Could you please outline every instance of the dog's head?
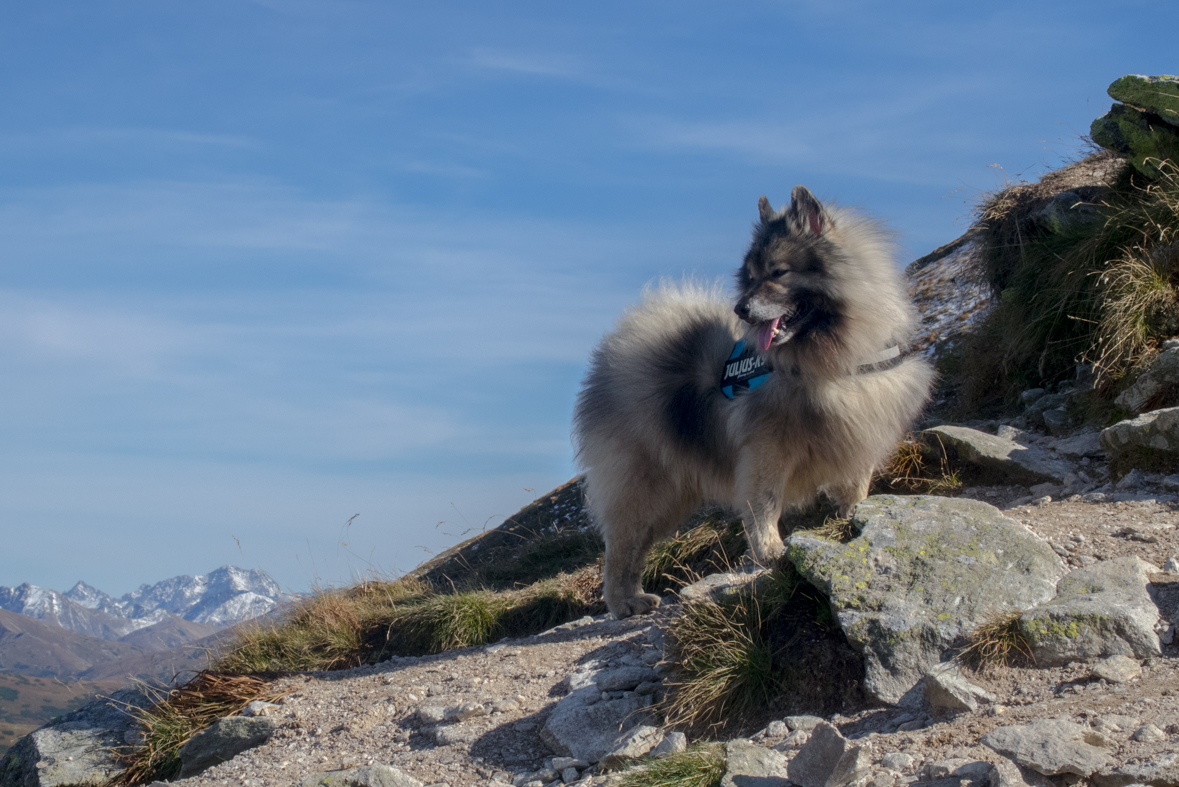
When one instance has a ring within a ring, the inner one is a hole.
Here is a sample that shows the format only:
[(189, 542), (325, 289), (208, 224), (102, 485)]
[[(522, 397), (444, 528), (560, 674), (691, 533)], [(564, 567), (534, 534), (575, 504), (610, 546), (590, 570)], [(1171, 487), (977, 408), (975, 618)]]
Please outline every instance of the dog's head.
[(741, 319), (756, 329), (758, 346), (762, 353), (793, 340), (801, 341), (816, 333), (830, 331), (840, 315), (830, 279), (829, 262), (839, 254), (829, 236), (834, 229), (831, 215), (805, 186), (798, 185), (791, 192), (791, 203), (785, 211), (775, 212), (764, 195), (759, 200), (760, 222), (755, 226), (753, 241), (737, 274), (739, 297), (734, 311)]

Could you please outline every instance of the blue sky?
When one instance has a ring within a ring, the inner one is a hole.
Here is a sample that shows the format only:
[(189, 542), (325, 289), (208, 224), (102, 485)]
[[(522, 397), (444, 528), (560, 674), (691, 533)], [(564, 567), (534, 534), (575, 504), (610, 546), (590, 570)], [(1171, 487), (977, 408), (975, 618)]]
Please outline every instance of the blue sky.
[(116, 594), (175, 574), (204, 572), (226, 563), (265, 568), (290, 590), (341, 582), (370, 570), (397, 573), (502, 517), (573, 475), (568, 419), (589, 349), (645, 283), (662, 276), (726, 277), (742, 253), (760, 193), (781, 205), (795, 183), (884, 217), (900, 235), (902, 263), (960, 235), (978, 196), (1009, 178), (1032, 177), (1079, 153), (1091, 119), (1108, 109), (1107, 84), (1125, 73), (1173, 73), (1179, 66), (1154, 32), (1179, 28), (1179, 6), (1163, 3), (1030, 2), (420, 3), (296, 0), (152, 2), (0, 3), (0, 583), (68, 588), (78, 578)]

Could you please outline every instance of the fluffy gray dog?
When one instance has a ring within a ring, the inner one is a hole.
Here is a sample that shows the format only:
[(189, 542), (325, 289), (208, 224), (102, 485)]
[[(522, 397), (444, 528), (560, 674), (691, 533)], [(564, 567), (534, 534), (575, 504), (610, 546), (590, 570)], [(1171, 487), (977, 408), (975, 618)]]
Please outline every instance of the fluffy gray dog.
[(846, 516), (865, 497), (874, 468), (887, 459), (926, 401), (933, 373), (925, 361), (901, 352), (915, 321), (887, 233), (876, 222), (849, 210), (822, 205), (804, 186), (794, 188), (789, 208), (776, 213), (763, 195), (752, 243), (737, 274), (738, 299), (735, 306), (718, 288), (689, 283), (663, 283), (645, 292), (641, 303), (627, 311), (595, 350), (574, 414), (574, 432), (591, 515), (606, 540), (605, 601), (617, 618), (646, 613), (658, 605), (659, 597), (642, 592), (641, 575), (647, 553), (655, 540), (669, 536), (704, 502), (726, 503), (743, 517), (752, 559), (765, 566), (784, 550), (776, 523), (785, 508), (807, 505), (823, 489)]

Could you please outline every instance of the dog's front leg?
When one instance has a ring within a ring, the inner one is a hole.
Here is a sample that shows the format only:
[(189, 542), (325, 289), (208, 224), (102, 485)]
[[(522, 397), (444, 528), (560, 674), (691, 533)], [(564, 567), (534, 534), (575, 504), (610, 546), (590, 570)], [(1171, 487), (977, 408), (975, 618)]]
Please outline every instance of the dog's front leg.
[(752, 450), (743, 452), (738, 462), (737, 507), (743, 518), (747, 541), (753, 559), (759, 565), (770, 566), (779, 558), (784, 549), (784, 544), (778, 532), (778, 522), (783, 506), (783, 479), (779, 472), (766, 472), (767, 466), (777, 469), (783, 466), (779, 458), (758, 457)]

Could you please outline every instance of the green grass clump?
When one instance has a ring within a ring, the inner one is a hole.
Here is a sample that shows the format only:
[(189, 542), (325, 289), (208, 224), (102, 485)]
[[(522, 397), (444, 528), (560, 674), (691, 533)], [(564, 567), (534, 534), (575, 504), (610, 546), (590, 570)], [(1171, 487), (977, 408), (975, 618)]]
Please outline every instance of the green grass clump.
[(615, 783), (617, 787), (718, 787), (726, 771), (726, 760), (723, 745), (716, 743), (691, 746), (685, 751), (673, 754), (661, 759), (649, 760), (621, 774), (621, 778)]
[(497, 590), (517, 588), (557, 576), (562, 573), (571, 573), (598, 562), (604, 554), (604, 541), (594, 528), (568, 528), (542, 533), (522, 546), (513, 560), (482, 568), (475, 573), (471, 584)]
[(1003, 190), (982, 207), (978, 221), (984, 245), (981, 272), (998, 297), (995, 306), (972, 336), (966, 339), (957, 368), (961, 410), (973, 412), (1012, 401), (1019, 390), (1071, 379), (1077, 362), (1093, 363), (1105, 395), (1114, 393), (1120, 380), (1150, 361), (1160, 341), (1179, 331), (1179, 170), (1173, 162), (1162, 161), (1158, 178), (1148, 181), (1126, 168), (1098, 206), (1095, 221), (1077, 222), (1053, 233), (1029, 220), (1046, 195), (1044, 185), (1020, 185)]
[(773, 649), (766, 631), (768, 622), (793, 595), (800, 582), (793, 571), (773, 572), (767, 583), (744, 589), (720, 600), (704, 600), (685, 604), (682, 614), (669, 623), (669, 661), (674, 665), (675, 673), (669, 684), (671, 691), (664, 714), (670, 724), (696, 728), (714, 727), (740, 717), (757, 707), (764, 706), (783, 685), (784, 676), (775, 663)]
[(980, 626), (968, 635), (966, 647), (960, 652), (958, 658), (977, 669), (981, 669), (1001, 665), (1005, 666), (1013, 664), (1034, 664), (1035, 660), (1030, 644), (1024, 636), (1019, 625), (1021, 611), (996, 613), (987, 617)]

